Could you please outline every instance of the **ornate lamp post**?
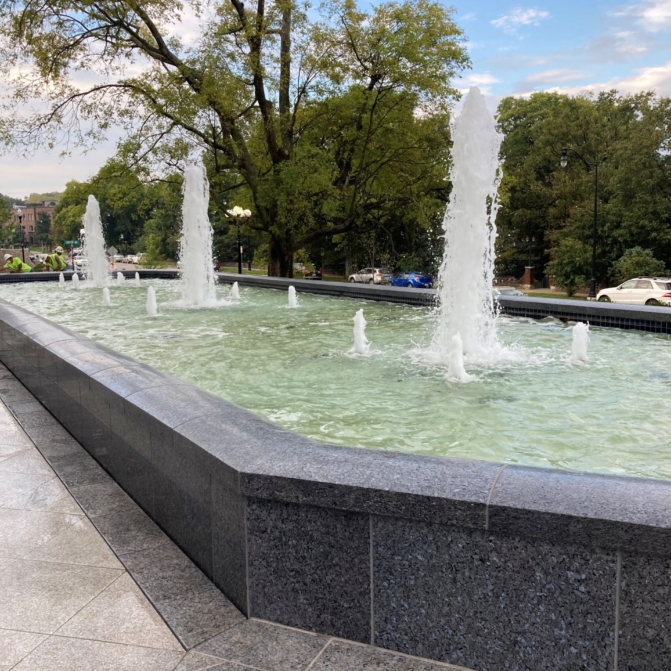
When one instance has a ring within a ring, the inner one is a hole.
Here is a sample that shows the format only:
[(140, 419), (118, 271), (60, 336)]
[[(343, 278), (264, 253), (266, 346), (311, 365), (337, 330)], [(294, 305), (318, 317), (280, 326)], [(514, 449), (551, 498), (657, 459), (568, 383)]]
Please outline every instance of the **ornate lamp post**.
[(568, 164), (568, 153), (571, 152), (584, 162), (589, 169), (594, 168), (594, 202), (593, 225), (592, 256), (592, 263), (589, 299), (594, 300), (596, 297), (596, 278), (595, 274), (596, 258), (597, 230), (598, 198), (598, 172), (599, 168), (607, 159), (606, 155), (600, 159), (596, 158), (593, 162), (586, 159), (574, 149), (564, 147), (561, 153), (560, 164), (562, 168), (566, 168)]
[(234, 218), (236, 223), (237, 239), (238, 270), (238, 274), (242, 274), (242, 249), (240, 235), (240, 226), (242, 222), (251, 218), (252, 214), (250, 210), (236, 206), (226, 212), (227, 216)]
[(21, 208), (17, 208), (17, 215), (19, 222), (21, 241), (22, 260), (25, 264), (25, 253), (24, 238), (24, 234), (22, 225), (23, 213)]

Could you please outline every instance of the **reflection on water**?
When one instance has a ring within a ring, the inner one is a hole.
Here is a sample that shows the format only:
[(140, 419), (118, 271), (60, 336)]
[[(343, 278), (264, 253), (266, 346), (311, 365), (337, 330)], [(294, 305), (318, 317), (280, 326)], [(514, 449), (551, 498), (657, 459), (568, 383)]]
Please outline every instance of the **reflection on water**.
[[(287, 310), (287, 292), (240, 288), (241, 301), (215, 310), (180, 310), (166, 305), (179, 298), (179, 282), (160, 280), (110, 287), (112, 307), (103, 307), (99, 290), (74, 290), (72, 284), (47, 283), (0, 285), (0, 296), (146, 363), (191, 382), (316, 440), (348, 445), (583, 470), (671, 478), (671, 340), (670, 336), (592, 328), (588, 363), (571, 364), (572, 330), (559, 322), (500, 318), (499, 331), (502, 342), (519, 350), (521, 362), (488, 369), (468, 367), (476, 379), (468, 384), (449, 383), (445, 378), (446, 368), (429, 365), (415, 354), (431, 342), (434, 317), (427, 308), (365, 302), (301, 294), (300, 309)], [(351, 357), (353, 316), (362, 307), (367, 322), (366, 333), (373, 344), (369, 357)], [(155, 287), (159, 316), (147, 318), (146, 299), (148, 286)], [(217, 299), (228, 298), (229, 286), (217, 287)]]

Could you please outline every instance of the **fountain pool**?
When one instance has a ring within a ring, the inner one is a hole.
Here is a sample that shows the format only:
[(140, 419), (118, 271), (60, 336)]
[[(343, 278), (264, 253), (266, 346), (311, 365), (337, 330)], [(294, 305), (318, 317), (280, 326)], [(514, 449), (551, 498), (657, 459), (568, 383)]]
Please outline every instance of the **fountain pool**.
[[(588, 362), (572, 364), (573, 328), (551, 319), (539, 322), (501, 317), (497, 322), (501, 344), (519, 349), (519, 362), (468, 368), (474, 379), (466, 384), (446, 380), (446, 365), (433, 365), (415, 354), (431, 344), (436, 316), (430, 309), (301, 294), (299, 310), (286, 310), (286, 292), (241, 287), (239, 302), (214, 310), (184, 310), (169, 306), (180, 298), (180, 282), (150, 279), (137, 289), (129, 281), (122, 287), (111, 287), (112, 307), (102, 306), (99, 290), (76, 291), (70, 282), (64, 288), (57, 283), (0, 285), (0, 296), (150, 365), (195, 384), (311, 438), (328, 443), (570, 469), (671, 479), (671, 336), (592, 327)], [(372, 343), (368, 357), (350, 356), (353, 316), (362, 307), (367, 324), (366, 334)], [(150, 320), (146, 314), (147, 287), (155, 288), (160, 314)], [(230, 287), (216, 286), (216, 300), (227, 299)]]

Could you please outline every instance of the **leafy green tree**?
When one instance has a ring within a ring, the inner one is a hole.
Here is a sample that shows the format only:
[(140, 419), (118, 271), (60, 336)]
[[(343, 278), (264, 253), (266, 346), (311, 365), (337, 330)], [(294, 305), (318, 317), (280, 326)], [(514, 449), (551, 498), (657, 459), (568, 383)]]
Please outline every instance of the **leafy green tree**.
[(568, 296), (573, 296), (577, 289), (586, 285), (590, 274), (590, 267), (591, 259), (589, 247), (580, 241), (572, 238), (563, 238), (557, 247), (552, 250), (552, 258), (547, 268), (548, 273), (553, 276), (557, 285), (565, 290)]
[[(447, 146), (447, 105), (456, 95), (450, 80), (469, 63), (460, 32), (444, 3), (430, 0), (387, 1), (361, 12), (353, 0), (326, 0), (319, 10), (308, 10), (295, 0), (220, 0), (196, 45), (186, 47), (168, 28), (183, 8), (175, 0), (102, 0), (93, 3), (71, 0), (0, 0), (0, 38), (6, 58), (5, 70), (23, 110), (36, 91), (49, 91), (51, 110), (7, 123), (3, 137), (9, 145), (37, 146), (53, 144), (66, 132), (74, 142), (96, 142), (112, 123), (121, 123), (128, 133), (122, 156), (128, 165), (150, 164), (158, 173), (164, 165), (171, 173), (197, 153), (205, 154), (215, 203), (221, 208), (223, 193), (255, 213), (249, 225), (268, 247), (269, 274), (291, 276), (295, 250), (322, 245), (339, 234), (348, 238), (392, 219), (399, 207), (428, 210), (422, 200), (437, 187), (435, 176), (447, 167), (440, 161)], [(97, 73), (101, 79), (89, 88), (76, 87), (72, 75), (80, 70)], [(140, 75), (132, 76), (123, 68), (130, 59), (149, 64)], [(431, 129), (442, 126), (442, 131), (430, 142)], [(192, 2), (193, 10), (200, 12), (201, 4)]]
[(665, 263), (655, 258), (652, 250), (642, 248), (638, 246), (626, 251), (614, 265), (612, 276), (618, 282), (623, 282), (634, 277), (642, 276), (655, 277), (665, 275)]
[(51, 225), (52, 223), (50, 214), (44, 211), (40, 211), (37, 216), (37, 219), (35, 227), (35, 238), (43, 244), (46, 244), (51, 241)]

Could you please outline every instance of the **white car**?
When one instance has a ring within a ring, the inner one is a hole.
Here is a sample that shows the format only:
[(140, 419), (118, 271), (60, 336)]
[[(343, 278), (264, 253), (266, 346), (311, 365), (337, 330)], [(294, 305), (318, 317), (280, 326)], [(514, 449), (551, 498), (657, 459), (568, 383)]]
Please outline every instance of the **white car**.
[(639, 277), (627, 281), (618, 286), (601, 290), (596, 297), (598, 301), (636, 304), (645, 305), (671, 305), (671, 278)]
[(364, 268), (349, 276), (347, 280), (351, 283), (388, 284), (391, 277), (391, 273), (389, 269), (383, 268)]
[(492, 290), (493, 297), (496, 299), (502, 296), (526, 296), (523, 292), (519, 290), (514, 287), (504, 286), (494, 286)]

